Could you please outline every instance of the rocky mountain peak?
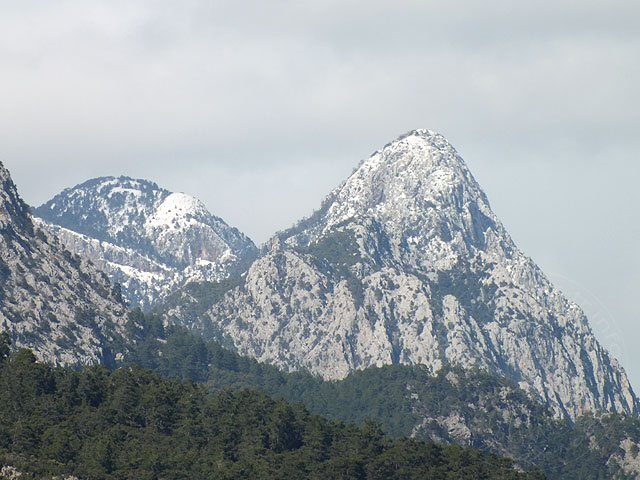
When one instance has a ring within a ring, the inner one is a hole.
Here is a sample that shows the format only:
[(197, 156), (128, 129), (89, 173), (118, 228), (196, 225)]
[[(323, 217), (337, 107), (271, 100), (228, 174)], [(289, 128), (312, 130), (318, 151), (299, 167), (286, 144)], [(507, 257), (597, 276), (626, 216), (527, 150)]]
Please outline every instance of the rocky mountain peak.
[(0, 163), (0, 331), (8, 332), (16, 346), (32, 348), (40, 358), (56, 363), (67, 364), (78, 364), (112, 361), (118, 352), (113, 349), (123, 343), (125, 310), (120, 298), (113, 290), (106, 276), (90, 263), (66, 251), (58, 240), (34, 224), (28, 207), (20, 198), (7, 169)]
[(466, 203), (473, 202), (488, 208), (488, 201), (463, 160), (449, 142), (441, 135), (428, 130), (414, 130), (398, 138), (373, 154), (359, 165), (355, 172), (332, 194), (333, 198), (327, 216), (331, 220), (326, 228), (339, 224), (352, 217), (363, 215), (371, 216), (383, 221), (412, 221), (417, 214), (423, 214), (425, 210), (440, 209), (449, 214), (461, 214)]
[(248, 271), (243, 283), (208, 310), (206, 318), (198, 320), (203, 330), (234, 345), (241, 352), (289, 369), (306, 368), (328, 379), (342, 378), (353, 370), (388, 364), (423, 364), (436, 373), (445, 365), (486, 370), (507, 377), (545, 403), (560, 417), (574, 418), (588, 412), (638, 412), (638, 403), (623, 369), (596, 340), (581, 309), (555, 288), (535, 263), (518, 249), (490, 207), (487, 198), (458, 153), (441, 135), (427, 130), (414, 130), (391, 142), (359, 164), (353, 174), (327, 197), (319, 210), (290, 229), (278, 234)]
[(32, 225), (28, 206), (23, 202), (18, 193), (16, 186), (12, 180), (9, 172), (4, 165), (0, 161), (0, 229), (4, 230), (9, 228), (32, 229)]
[(44, 204), (34, 210), (35, 215), (48, 222), (100, 240), (123, 245), (138, 239), (148, 216), (152, 214), (156, 208), (170, 193), (153, 182), (121, 176), (119, 177), (102, 177), (89, 180), (74, 187), (66, 189)]
[(426, 130), (414, 130), (389, 143), (361, 163), (347, 180), (333, 192), (335, 199), (332, 206), (334, 215), (341, 213), (344, 219), (351, 213), (373, 213), (381, 208), (381, 204), (390, 203), (399, 200), (432, 201), (437, 205), (443, 198), (456, 193), (455, 190), (462, 188), (470, 194), (486, 202), (486, 198), (464, 162), (452, 145), (442, 135)]
[(255, 257), (257, 249), (250, 239), (218, 217), (210, 213), (201, 201), (187, 194), (171, 192), (150, 181), (121, 176), (96, 178), (65, 190), (34, 211), (45, 227), (55, 232), (71, 251), (87, 256), (111, 275), (112, 280), (122, 284), (125, 296), (132, 304), (147, 307), (179, 285), (192, 280), (219, 281), (246, 268)]
[(501, 256), (510, 255), (513, 245), (506, 231), (492, 211), (485, 194), (454, 147), (441, 134), (421, 129), (412, 131), (389, 143), (362, 162), (345, 182), (329, 194), (318, 211), (281, 235), (288, 245), (307, 247), (336, 232), (348, 230), (358, 239), (363, 254), (373, 249), (377, 252), (376, 263), (401, 265), (430, 270), (449, 270), (456, 268), (457, 260), (474, 258), (478, 252), (490, 250)]

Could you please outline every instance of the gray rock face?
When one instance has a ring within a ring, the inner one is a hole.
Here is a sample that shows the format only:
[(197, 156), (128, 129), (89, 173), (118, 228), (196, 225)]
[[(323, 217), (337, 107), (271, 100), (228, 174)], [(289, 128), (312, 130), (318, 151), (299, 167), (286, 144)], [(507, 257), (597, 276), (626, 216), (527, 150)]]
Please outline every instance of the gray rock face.
[[(348, 179), (328, 196), (318, 211), (289, 230), (276, 235), (248, 271), (242, 285), (231, 290), (197, 324), (207, 335), (219, 337), (242, 353), (290, 370), (305, 368), (327, 379), (341, 379), (352, 370), (395, 363), (428, 365), (434, 373), (447, 364), (490, 371), (509, 378), (550, 407), (557, 416), (573, 418), (587, 412), (603, 411), (637, 413), (637, 400), (622, 368), (596, 340), (581, 309), (561, 295), (533, 262), (518, 249), (492, 211), (486, 197), (456, 151), (440, 134), (418, 129), (385, 146), (362, 163)], [(180, 308), (170, 312), (180, 319)]]
[(112, 280), (121, 284), (125, 298), (132, 304), (147, 307), (179, 286), (191, 281), (218, 281), (246, 268), (255, 257), (257, 251), (254, 244), (236, 229), (230, 227), (221, 219), (211, 214), (199, 200), (182, 193), (172, 193), (151, 182), (123, 177), (106, 177), (91, 180), (66, 190), (35, 210), (41, 225), (57, 235), (70, 250), (91, 260), (108, 273)]
[(28, 208), (20, 198), (6, 168), (0, 162), (0, 330), (9, 332), (15, 344), (19, 347), (31, 348), (40, 359), (57, 364), (82, 364), (108, 361), (120, 352), (112, 351), (114, 346), (122, 343), (126, 318), (124, 304), (113, 291), (107, 277), (88, 262), (66, 251), (57, 239), (34, 224)]

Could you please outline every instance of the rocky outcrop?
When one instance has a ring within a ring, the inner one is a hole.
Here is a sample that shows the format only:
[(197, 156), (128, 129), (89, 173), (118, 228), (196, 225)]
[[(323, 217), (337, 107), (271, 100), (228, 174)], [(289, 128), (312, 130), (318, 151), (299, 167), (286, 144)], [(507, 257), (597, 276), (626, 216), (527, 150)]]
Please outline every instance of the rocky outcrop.
[(51, 234), (35, 225), (28, 208), (20, 198), (7, 169), (0, 163), (0, 330), (8, 332), (16, 346), (31, 348), (40, 359), (57, 364), (82, 364), (112, 361), (118, 353), (118, 346), (123, 344), (126, 318), (124, 305), (105, 275), (97, 270), (89, 261), (72, 254)]
[(618, 474), (615, 478), (640, 478), (640, 444), (638, 443), (638, 439), (625, 438), (620, 443), (619, 448), (619, 452), (610, 457), (607, 463), (613, 470), (616, 466), (618, 470)]

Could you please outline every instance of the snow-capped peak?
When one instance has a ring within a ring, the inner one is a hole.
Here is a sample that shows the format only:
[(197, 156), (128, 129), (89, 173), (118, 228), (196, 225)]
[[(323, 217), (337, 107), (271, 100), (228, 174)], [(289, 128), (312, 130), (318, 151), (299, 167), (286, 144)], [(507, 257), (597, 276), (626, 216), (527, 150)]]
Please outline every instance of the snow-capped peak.
[(373, 223), (384, 231), (390, 245), (397, 245), (396, 251), (388, 252), (392, 260), (427, 267), (426, 261), (433, 266), (453, 268), (457, 257), (469, 255), (469, 247), (484, 249), (489, 241), (497, 240), (502, 243), (502, 250), (509, 250), (509, 244), (501, 241), (509, 236), (491, 210), (488, 200), (461, 157), (450, 143), (441, 135), (429, 130), (421, 129), (412, 131), (389, 143), (362, 162), (350, 176), (325, 199), (321, 208), (311, 217), (282, 235), (288, 245), (309, 245), (339, 229), (349, 228), (354, 231), (367, 231)]
[[(87, 255), (113, 275), (112, 279), (123, 284), (125, 296), (134, 304), (148, 305), (197, 273), (196, 278), (214, 281), (224, 278), (237, 269), (242, 269), (255, 255), (256, 248), (250, 239), (209, 212), (201, 201), (184, 193), (173, 193), (150, 181), (121, 176), (96, 178), (66, 190), (35, 210), (35, 214), (60, 235), (70, 250)], [(205, 268), (200, 260), (207, 262)]]
[(361, 163), (354, 173), (331, 195), (332, 204), (326, 217), (331, 218), (329, 228), (357, 215), (368, 214), (384, 216), (385, 212), (391, 213), (396, 219), (398, 213), (402, 214), (403, 207), (412, 207), (406, 213), (432, 205), (437, 205), (452, 195), (470, 196), (487, 204), (486, 198), (464, 162), (450, 143), (441, 135), (428, 130), (414, 130), (390, 143)]

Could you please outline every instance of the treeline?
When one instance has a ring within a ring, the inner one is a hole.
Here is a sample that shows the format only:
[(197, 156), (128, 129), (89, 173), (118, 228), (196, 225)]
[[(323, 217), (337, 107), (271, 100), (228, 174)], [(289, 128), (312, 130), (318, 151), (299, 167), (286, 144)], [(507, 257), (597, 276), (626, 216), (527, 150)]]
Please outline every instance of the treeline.
[(121, 368), (111, 371), (101, 367), (88, 367), (79, 371), (51, 367), (37, 362), (32, 352), (26, 349), (7, 355), (6, 336), (0, 342), (0, 463), (10, 465), (32, 478), (49, 478), (55, 475), (74, 475), (83, 479), (295, 479), (299, 478), (318, 479), (541, 479), (541, 474), (517, 472), (510, 461), (472, 449), (408, 440), (389, 440), (374, 423), (357, 427), (327, 420), (309, 413), (304, 407), (273, 399), (255, 390), (208, 392), (204, 387), (191, 382), (171, 381), (141, 368)]
[(444, 442), (461, 442), (436, 422), (423, 422), (425, 418), (445, 418), (455, 414), (474, 429), (465, 445), (501, 453), (516, 459), (520, 465), (541, 468), (551, 479), (576, 480), (611, 478), (612, 472), (625, 477), (608, 458), (620, 451), (620, 442), (625, 438), (640, 440), (640, 423), (638, 419), (615, 415), (581, 418), (574, 424), (554, 419), (545, 407), (531, 399), (513, 383), (484, 372), (445, 368), (434, 377), (425, 367), (395, 365), (355, 372), (342, 381), (327, 382), (306, 372), (284, 373), (275, 367), (260, 363), (223, 348), (217, 342), (208, 342), (180, 327), (164, 327), (160, 317), (133, 311), (130, 320), (130, 335), (136, 339), (136, 346), (125, 360), (125, 365), (136, 365), (151, 369), (168, 378), (187, 379), (207, 384), (211, 390), (257, 388), (275, 397), (302, 404), (312, 412), (336, 420), (361, 425), (368, 421), (375, 421), (386, 435), (399, 439), (413, 435), (423, 439), (436, 438)]

